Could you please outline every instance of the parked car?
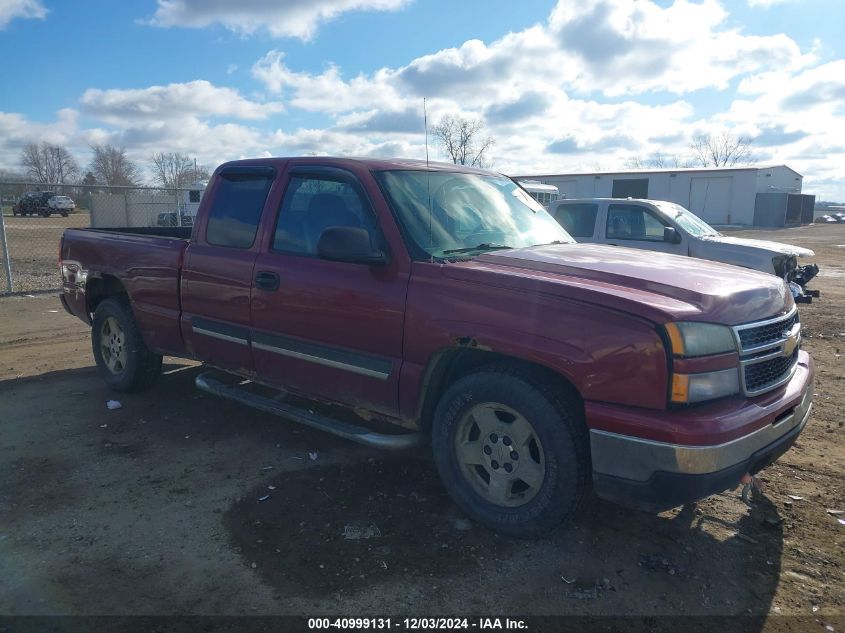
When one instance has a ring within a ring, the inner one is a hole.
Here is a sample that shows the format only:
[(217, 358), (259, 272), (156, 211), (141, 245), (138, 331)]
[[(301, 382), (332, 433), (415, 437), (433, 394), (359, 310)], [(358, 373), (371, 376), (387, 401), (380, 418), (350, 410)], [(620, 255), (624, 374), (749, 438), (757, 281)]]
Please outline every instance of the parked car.
[(27, 216), (37, 214), (38, 214), (40, 209), (42, 195), (38, 192), (25, 192), (18, 202), (13, 208), (13, 215)]
[(830, 215), (823, 215), (815, 218), (814, 223), (817, 224), (830, 224), (839, 223), (839, 219)]
[(63, 217), (67, 217), (69, 213), (75, 209), (75, 203), (69, 196), (61, 195), (54, 195), (48, 199), (47, 205), (51, 213), (53, 212), (60, 213)]
[(795, 304), (781, 277), (668, 254), (575, 242), (532, 197), (506, 176), (465, 166), (414, 161), (309, 157), (235, 161), (217, 168), (201, 201), (194, 228), (66, 229), (59, 247), (64, 309), (91, 325), (94, 358), (102, 378), (114, 391), (151, 388), (160, 373), (163, 355), (195, 359), (217, 369), (198, 374), (196, 384), (202, 390), (371, 446), (423, 452), (430, 441), (438, 471), (455, 502), (476, 521), (504, 533), (527, 536), (546, 532), (572, 515), (590, 484), (601, 498), (650, 510), (670, 508), (730, 488), (768, 465), (789, 448), (808, 422), (813, 394), (814, 361), (801, 347), (801, 326)]
[(61, 213), (66, 216), (68, 213), (52, 209), (49, 204), (50, 199), (57, 195), (51, 191), (40, 191), (38, 192), (27, 192), (23, 195), (18, 203), (13, 208), (13, 214), (22, 216), (37, 215), (44, 217), (48, 217), (53, 213)]
[[(812, 250), (778, 242), (725, 236), (687, 209), (672, 202), (640, 199), (592, 198), (559, 200), (551, 205), (550, 212), (567, 231), (579, 242), (598, 243), (676, 254), (725, 263), (770, 273), (794, 284), (790, 286), (797, 301), (809, 303), (819, 292), (807, 290), (804, 286), (819, 272), (816, 264), (798, 265), (798, 259), (815, 256)], [(725, 275), (734, 274), (727, 269)]]
[[(156, 226), (168, 227), (185, 226), (189, 227), (193, 225), (193, 216), (183, 214), (179, 217), (176, 212), (163, 212), (158, 214), (156, 222)], [(181, 224), (177, 219), (177, 218), (181, 220)]]

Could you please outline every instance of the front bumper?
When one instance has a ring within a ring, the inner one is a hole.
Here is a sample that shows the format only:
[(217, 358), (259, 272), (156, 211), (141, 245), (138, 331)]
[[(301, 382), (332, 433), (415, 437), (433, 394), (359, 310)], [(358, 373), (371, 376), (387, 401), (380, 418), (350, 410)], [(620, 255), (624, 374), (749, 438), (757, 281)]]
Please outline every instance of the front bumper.
[(653, 440), (596, 429), (590, 431), (594, 489), (599, 497), (625, 506), (652, 511), (660, 511), (697, 500), (736, 486), (743, 474), (758, 472), (773, 462), (790, 448), (806, 424), (811, 414), (813, 393), (813, 362), (807, 354), (803, 357), (792, 380), (784, 387), (782, 407), (770, 422), (748, 433), (724, 442), (704, 445), (680, 444)]

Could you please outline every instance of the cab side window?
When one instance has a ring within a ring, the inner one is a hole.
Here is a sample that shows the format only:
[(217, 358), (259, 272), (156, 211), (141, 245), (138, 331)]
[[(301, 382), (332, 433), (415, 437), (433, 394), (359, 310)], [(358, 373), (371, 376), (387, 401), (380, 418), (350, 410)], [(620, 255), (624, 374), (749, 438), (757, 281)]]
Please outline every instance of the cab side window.
[(274, 179), (274, 172), (265, 169), (260, 171), (236, 170), (221, 173), (210, 212), (206, 231), (206, 239), (209, 244), (235, 248), (248, 249), (253, 245), (264, 204)]
[(352, 183), (340, 180), (313, 176), (292, 176), (282, 201), (273, 242), (273, 250), (291, 253), (316, 256), (318, 241), (323, 231), (330, 227), (354, 227), (366, 229), (375, 243), (377, 233), (373, 214), (367, 202)]
[(664, 223), (649, 210), (645, 207), (636, 205), (612, 204), (608, 207), (607, 224), (607, 237), (613, 239), (626, 240), (657, 241), (663, 241), (664, 229)]
[(576, 203), (572, 204), (563, 204), (559, 205), (554, 215), (555, 218), (572, 237), (577, 238), (588, 238), (593, 237), (598, 209), (598, 205), (590, 203)]

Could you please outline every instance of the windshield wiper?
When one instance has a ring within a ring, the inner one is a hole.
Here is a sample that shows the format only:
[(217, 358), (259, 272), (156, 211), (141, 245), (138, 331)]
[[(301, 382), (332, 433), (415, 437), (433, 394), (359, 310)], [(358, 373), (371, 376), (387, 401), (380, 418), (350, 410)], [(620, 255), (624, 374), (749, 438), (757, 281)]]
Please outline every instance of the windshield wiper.
[(443, 255), (472, 252), (478, 250), (490, 250), (511, 249), (512, 247), (500, 244), (486, 243), (481, 243), (472, 247), (467, 247), (455, 249), (451, 249), (442, 251)]

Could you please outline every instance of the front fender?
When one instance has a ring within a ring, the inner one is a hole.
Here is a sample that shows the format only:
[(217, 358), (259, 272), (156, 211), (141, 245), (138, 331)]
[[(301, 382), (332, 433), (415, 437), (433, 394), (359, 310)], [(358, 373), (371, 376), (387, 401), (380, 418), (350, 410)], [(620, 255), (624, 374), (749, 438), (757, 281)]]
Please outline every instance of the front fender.
[(431, 377), (439, 361), (453, 350), (467, 349), (491, 353), (491, 361), (501, 362), (511, 359), (540, 366), (561, 376), (575, 388), (583, 399), (645, 408), (662, 409), (666, 404), (668, 385), (667, 358), (663, 342), (654, 325), (634, 317), (590, 307), (590, 316), (578, 314), (586, 308), (571, 304), (566, 316), (549, 320), (560, 327), (534, 330), (515, 323), (510, 327), (460, 320), (432, 320), (416, 333), (413, 315), (409, 317), (406, 333), (406, 348), (400, 384), (400, 406), (403, 418), (413, 419), (417, 416), (423, 400), (432, 395), (427, 392), (438, 385)]

